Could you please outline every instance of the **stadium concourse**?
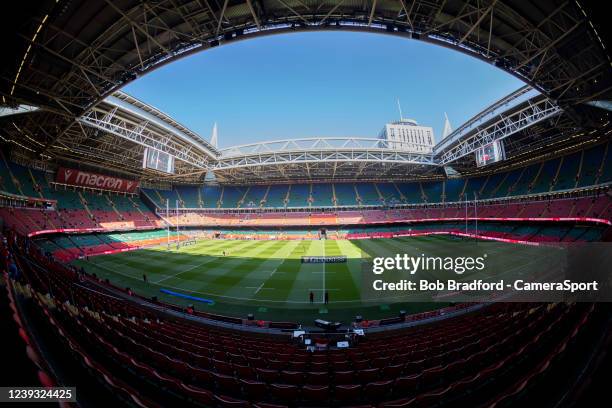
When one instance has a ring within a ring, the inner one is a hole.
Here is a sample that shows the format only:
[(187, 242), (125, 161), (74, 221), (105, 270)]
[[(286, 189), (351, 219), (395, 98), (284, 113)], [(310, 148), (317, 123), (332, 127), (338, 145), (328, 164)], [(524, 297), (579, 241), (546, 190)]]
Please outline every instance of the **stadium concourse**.
[[(364, 290), (362, 268), (370, 259), (401, 253), (456, 256), (461, 244), (489, 244), (501, 270), (519, 270), (541, 260), (523, 249), (602, 248), (612, 240), (612, 146), (610, 114), (612, 79), (608, 39), (600, 33), (608, 15), (604, 2), (542, 0), (428, 1), (174, 0), (47, 0), (16, 3), (1, 16), (4, 44), (0, 86), (0, 201), (1, 239), (0, 320), (4, 342), (0, 386), (76, 387), (76, 399), (61, 406), (98, 407), (421, 407), (602, 406), (609, 397), (609, 380), (612, 369), (612, 312), (608, 302), (503, 302), (493, 296), (458, 302), (428, 292), (371, 299)], [(413, 152), (390, 140), (344, 137), (281, 140), (220, 148), (161, 111), (119, 89), (156, 68), (193, 53), (265, 34), (341, 30), (386, 34), (447, 47), (482, 60), (521, 79), (526, 85), (492, 104), (440, 140), (430, 152)], [(577, 276), (591, 272), (583, 262)]]

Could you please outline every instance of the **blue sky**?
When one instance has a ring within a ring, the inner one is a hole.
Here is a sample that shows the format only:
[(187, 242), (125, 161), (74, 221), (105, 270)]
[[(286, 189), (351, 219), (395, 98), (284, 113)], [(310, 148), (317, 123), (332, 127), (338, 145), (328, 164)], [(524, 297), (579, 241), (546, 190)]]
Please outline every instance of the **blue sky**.
[(437, 142), (440, 138), (446, 111), (454, 128), (493, 102), (521, 86), (522, 82), (501, 70), (467, 55), (427, 43), (379, 34), (339, 32), (318, 32), (275, 35), (237, 42), (192, 55), (162, 67), (142, 77), (125, 87), (125, 91), (165, 112), (209, 140), (214, 121), (218, 123), (220, 147), (270, 140), (305, 137), (336, 136), (375, 137), (386, 122), (399, 118), (396, 99), (400, 99), (404, 116), (433, 127)]

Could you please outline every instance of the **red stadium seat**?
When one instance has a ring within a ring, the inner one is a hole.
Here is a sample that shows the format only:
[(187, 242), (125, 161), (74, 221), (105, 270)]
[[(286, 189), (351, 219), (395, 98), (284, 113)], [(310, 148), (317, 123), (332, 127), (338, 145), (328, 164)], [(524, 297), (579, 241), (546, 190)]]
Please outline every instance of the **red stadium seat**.
[(351, 384), (354, 382), (355, 378), (355, 372), (353, 371), (336, 371), (334, 374), (334, 383), (337, 384)]
[(380, 370), (379, 368), (373, 368), (369, 369), (363, 369), (355, 372), (358, 380), (360, 382), (363, 384), (375, 381), (379, 378)]
[(328, 372), (307, 372), (305, 376), (304, 384), (319, 385), (324, 385), (328, 384), (330, 380), (330, 376)]
[(214, 398), (217, 406), (227, 408), (250, 408), (251, 404), (247, 401), (242, 400), (221, 395), (216, 395), (215, 393)]
[(187, 395), (190, 398), (197, 403), (205, 406), (209, 406), (213, 405), (215, 400), (213, 393), (207, 390), (192, 386), (187, 385), (185, 384), (181, 384), (182, 389)]
[(298, 396), (298, 387), (294, 385), (282, 384), (270, 384), (270, 390), (271, 394), (275, 400), (287, 403), (288, 402), (292, 402), (296, 400)]
[(275, 370), (266, 369), (258, 368), (256, 370), (259, 380), (269, 384), (274, 382), (277, 380), (279, 372)]
[(364, 390), (364, 395), (366, 399), (374, 401), (379, 401), (384, 400), (388, 397), (391, 392), (391, 388), (394, 380), (384, 380), (382, 381), (371, 382), (365, 385)]
[(357, 401), (361, 395), (361, 390), (362, 386), (357, 384), (341, 384), (335, 386), (334, 391), (334, 399), (341, 404), (345, 404)]
[(252, 401), (259, 401), (264, 400), (267, 395), (268, 391), (267, 386), (264, 382), (256, 381), (245, 379), (241, 379), (240, 382), (242, 386), (242, 389), (245, 395)]
[(294, 371), (283, 371), (280, 373), (279, 380), (280, 382), (293, 385), (302, 385), (304, 382), (304, 375), (302, 372)]
[(302, 387), (302, 398), (309, 403), (315, 403), (320, 404), (328, 401), (330, 393), (329, 387), (326, 385), (306, 385)]

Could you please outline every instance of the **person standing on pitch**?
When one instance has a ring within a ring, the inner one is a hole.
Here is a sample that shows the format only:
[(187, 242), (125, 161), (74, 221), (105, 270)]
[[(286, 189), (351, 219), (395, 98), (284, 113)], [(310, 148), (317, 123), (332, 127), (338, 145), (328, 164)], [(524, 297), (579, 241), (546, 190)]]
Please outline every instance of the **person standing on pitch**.
[(146, 283), (148, 282), (148, 279), (146, 274), (143, 274), (143, 282)]
[(329, 303), (329, 292), (327, 291), (325, 291), (324, 298), (324, 303), (327, 304)]
[(314, 293), (311, 291), (309, 294), (309, 298), (311, 305), (314, 301)]

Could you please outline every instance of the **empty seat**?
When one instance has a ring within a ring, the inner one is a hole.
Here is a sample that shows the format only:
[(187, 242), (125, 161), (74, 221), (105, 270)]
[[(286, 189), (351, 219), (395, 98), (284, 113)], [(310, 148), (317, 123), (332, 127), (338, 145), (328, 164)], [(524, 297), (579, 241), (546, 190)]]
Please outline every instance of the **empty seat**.
[(288, 402), (292, 402), (296, 400), (298, 395), (298, 387), (294, 385), (284, 384), (270, 384), (270, 391), (272, 395), (275, 400), (287, 403)]
[(360, 394), (362, 386), (357, 384), (344, 384), (342, 385), (336, 385), (334, 389), (334, 399), (338, 402), (342, 404), (354, 402), (360, 398)]
[(190, 399), (197, 403), (205, 406), (209, 406), (213, 405), (215, 400), (213, 393), (207, 390), (198, 387), (190, 386), (185, 384), (181, 384), (182, 389)]
[(214, 395), (214, 399), (217, 406), (221, 407), (236, 408), (251, 408), (250, 402), (222, 395)]
[(249, 380), (245, 379), (241, 379), (240, 382), (242, 386), (242, 391), (249, 399), (253, 401), (257, 401), (264, 400), (268, 393), (267, 386), (264, 382)]
[(326, 385), (305, 385), (302, 389), (302, 397), (306, 402), (313, 403), (323, 403), (329, 400), (329, 387)]

